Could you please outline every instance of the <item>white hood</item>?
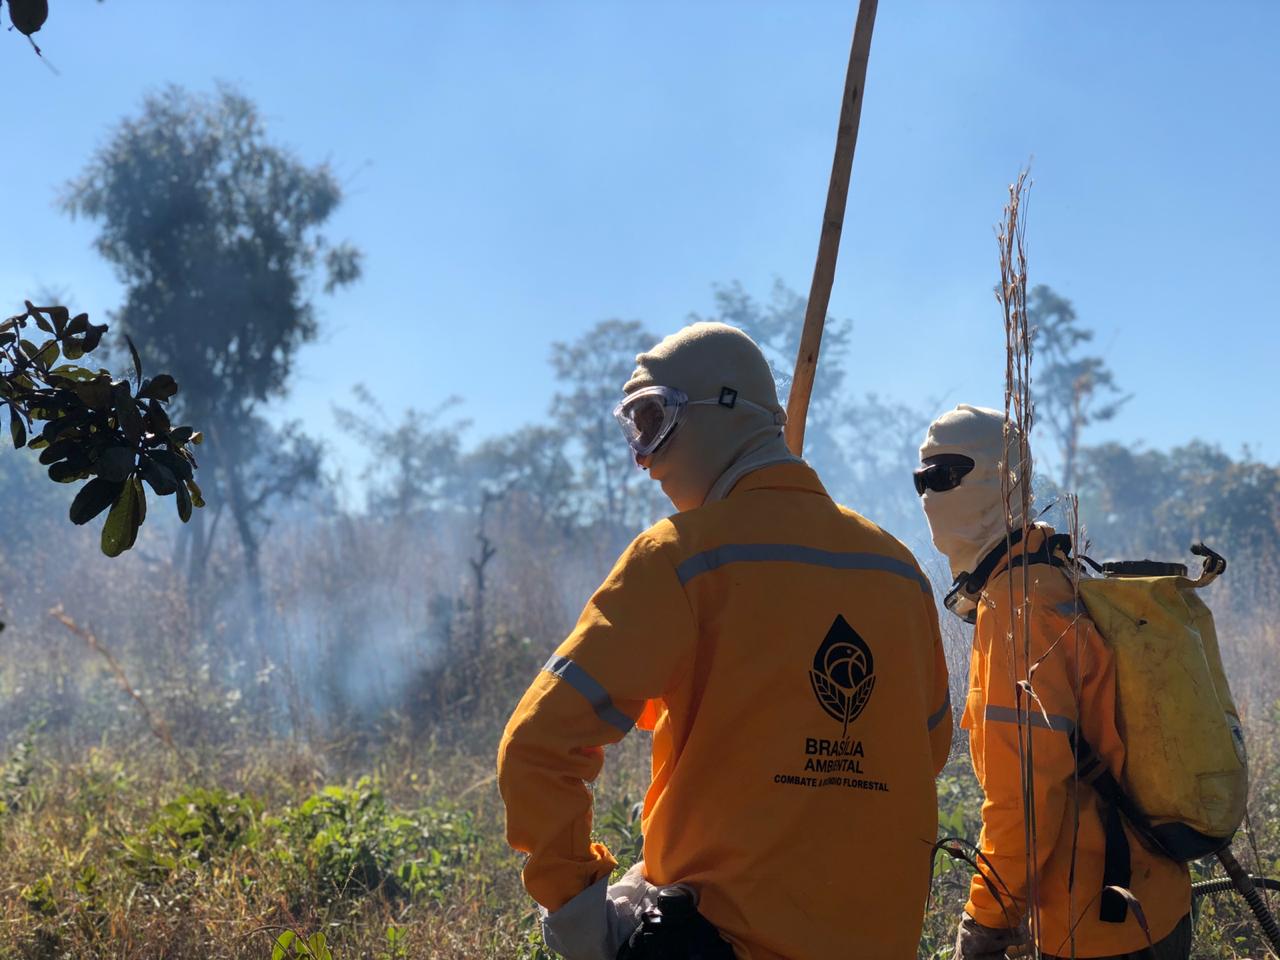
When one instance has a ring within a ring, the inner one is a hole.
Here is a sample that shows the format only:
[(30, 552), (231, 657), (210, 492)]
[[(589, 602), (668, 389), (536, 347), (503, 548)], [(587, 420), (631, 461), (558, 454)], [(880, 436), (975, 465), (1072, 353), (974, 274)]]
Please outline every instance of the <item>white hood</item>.
[[(974, 469), (954, 488), (943, 492), (926, 491), (921, 499), (935, 546), (948, 558), (953, 578), (973, 571), (981, 559), (1005, 537), (1007, 526), (1018, 528), (1022, 523), (1022, 495), (1018, 485), (1031, 468), (1019, 463), (1019, 440), (1016, 428), (1011, 424), (1007, 444), (1004, 433), (1004, 415), (996, 410), (962, 404), (932, 422), (920, 450), (921, 460), (944, 454), (962, 455), (974, 460)], [(1002, 488), (1002, 476), (1007, 468), (1009, 472), (1009, 501), (1007, 511)]]
[(681, 389), (693, 402), (723, 397), (725, 389), (748, 403), (689, 406), (667, 442), (652, 457), (648, 465), (651, 478), (659, 482), (677, 510), (689, 510), (724, 498), (744, 475), (777, 462), (801, 462), (790, 454), (781, 435), (786, 416), (779, 402), (771, 370), (760, 348), (743, 331), (725, 324), (701, 322), (687, 326), (638, 356), (636, 369), (624, 388), (624, 394), (653, 384)]

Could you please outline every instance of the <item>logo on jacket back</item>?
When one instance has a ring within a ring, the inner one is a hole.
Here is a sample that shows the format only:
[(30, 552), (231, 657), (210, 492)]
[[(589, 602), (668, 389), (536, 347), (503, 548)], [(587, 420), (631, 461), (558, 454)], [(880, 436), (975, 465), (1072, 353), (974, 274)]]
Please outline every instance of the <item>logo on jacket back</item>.
[(812, 687), (819, 703), (826, 712), (843, 726), (842, 737), (847, 735), (849, 724), (860, 715), (869, 700), (875, 684), (873, 656), (870, 648), (842, 616), (838, 615), (816, 653), (810, 673)]

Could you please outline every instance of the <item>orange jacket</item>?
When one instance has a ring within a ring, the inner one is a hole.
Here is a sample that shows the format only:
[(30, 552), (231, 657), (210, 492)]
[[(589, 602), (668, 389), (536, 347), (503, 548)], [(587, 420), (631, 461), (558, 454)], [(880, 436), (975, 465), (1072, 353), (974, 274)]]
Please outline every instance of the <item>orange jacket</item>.
[[(1102, 922), (1098, 914), (1106, 845), (1099, 799), (1091, 787), (1077, 783), (1070, 733), (1076, 727), (1118, 780), (1124, 764), (1125, 748), (1117, 731), (1114, 660), (1105, 642), (1085, 614), (1077, 616), (1072, 583), (1062, 569), (1041, 563), (1012, 569), (1002, 566), (990, 579), (978, 605), (968, 693), (961, 726), (969, 730), (971, 757), (984, 794), (980, 848), (1014, 897), (1013, 916), (1025, 910), (1028, 886), (1028, 859), (1019, 740), (1029, 732), (1033, 769), (1036, 879), (1041, 951), (1054, 955), (1070, 956), (1073, 919), (1075, 956), (1100, 957), (1143, 950), (1148, 941), (1131, 909), (1122, 924)], [(1131, 859), (1131, 890), (1139, 900), (1153, 941), (1167, 936), (1191, 907), (1187, 867), (1148, 851), (1127, 827)], [(973, 879), (966, 911), (982, 924), (1003, 929), (1013, 923), (998, 904), (992, 887), (1009, 903), (1003, 887), (979, 873)], [(1037, 664), (1030, 684), (1039, 703), (1030, 703), (1030, 719), (1019, 722), (1015, 683), (1027, 677), (1026, 663)], [(1025, 655), (1022, 621), (1023, 571), (1028, 575), (1030, 660)], [(1025, 549), (1035, 551), (1053, 531), (1040, 525), (1029, 532)], [(1079, 803), (1078, 826), (1074, 814), (1076, 797)]]
[(665, 519), (637, 538), (587, 605), (576, 627), (522, 698), (506, 728), (497, 760), (510, 844), (530, 854), (522, 878), (532, 897), (554, 911), (616, 865), (605, 845), (591, 842), (591, 782), (602, 768), (602, 745), (619, 741), (634, 724), (653, 730), (652, 781), (643, 806), (644, 856), (648, 881), (660, 885), (683, 881), (698, 888), (702, 912), (748, 960), (825, 960), (833, 955), (914, 959), (927, 892), (931, 845), (936, 837), (935, 775), (945, 763), (952, 735), (946, 670), (932, 591), (909, 551), (879, 528), (830, 501), (813, 471), (800, 463), (765, 467), (741, 480), (728, 499)]

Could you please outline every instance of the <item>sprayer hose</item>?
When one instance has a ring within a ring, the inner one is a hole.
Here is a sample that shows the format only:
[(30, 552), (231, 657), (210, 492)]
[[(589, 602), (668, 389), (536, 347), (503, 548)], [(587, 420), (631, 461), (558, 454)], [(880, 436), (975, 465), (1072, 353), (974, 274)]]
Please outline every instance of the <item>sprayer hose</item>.
[[(1196, 882), (1191, 885), (1192, 896), (1198, 898), (1203, 896), (1212, 895), (1234, 889), (1233, 881), (1228, 877), (1214, 879)], [(1277, 891), (1280, 891), (1280, 880), (1254, 875), (1249, 876), (1256, 887)]]

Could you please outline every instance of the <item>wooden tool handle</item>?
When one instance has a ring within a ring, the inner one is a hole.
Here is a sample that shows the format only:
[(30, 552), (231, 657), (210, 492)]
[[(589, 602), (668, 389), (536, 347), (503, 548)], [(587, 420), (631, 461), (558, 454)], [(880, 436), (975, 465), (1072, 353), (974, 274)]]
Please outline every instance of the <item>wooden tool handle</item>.
[(792, 384), (788, 398), (785, 437), (791, 453), (802, 456), (807, 413), (815, 377), (824, 324), (834, 277), (863, 99), (863, 91), (878, 0), (860, 0), (853, 37), (842, 102), (834, 156), (818, 250)]

